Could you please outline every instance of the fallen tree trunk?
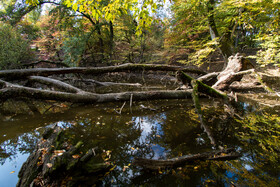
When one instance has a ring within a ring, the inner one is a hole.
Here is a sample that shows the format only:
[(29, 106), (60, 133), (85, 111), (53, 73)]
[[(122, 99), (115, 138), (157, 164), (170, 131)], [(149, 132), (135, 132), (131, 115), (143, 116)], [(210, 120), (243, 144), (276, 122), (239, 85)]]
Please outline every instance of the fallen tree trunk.
[(224, 93), (203, 83), (201, 81), (197, 80), (183, 72), (180, 72), (180, 75), (179, 75), (184, 84), (188, 83), (192, 83), (190, 82), (195, 81), (196, 83), (198, 92), (200, 92), (213, 97), (221, 98), (227, 100), (228, 100), (228, 98), (227, 94)]
[(46, 90), (41, 90), (39, 89), (20, 86), (14, 86), (0, 89), (0, 97), (2, 101), (10, 98), (31, 97), (36, 99), (53, 100), (66, 102), (79, 103), (97, 103), (117, 101), (130, 101), (131, 95), (133, 95), (133, 100), (136, 101), (145, 100), (168, 99), (182, 99), (191, 98), (191, 94), (192, 90), (182, 90), (174, 91), (170, 90), (164, 91), (156, 91), (126, 92), (120, 93), (98, 94), (88, 92), (76, 93), (69, 93), (56, 91)]
[(226, 150), (208, 152), (204, 153), (200, 153), (191, 155), (186, 155), (179, 157), (171, 158), (173, 159), (159, 160), (149, 159), (136, 157), (133, 162), (134, 165), (140, 166), (146, 169), (156, 170), (169, 168), (173, 168), (181, 166), (183, 166), (187, 163), (193, 162), (195, 161), (216, 160), (231, 160), (239, 158), (242, 155), (238, 153), (233, 151), (233, 149), (224, 149)]
[(180, 66), (161, 65), (147, 64), (124, 64), (122, 65), (117, 66), (97, 67), (84, 67), (62, 68), (44, 68), (26, 69), (4, 70), (0, 71), (0, 77), (3, 78), (12, 79), (16, 79), (24, 77), (37, 75), (38, 76), (46, 76), (58, 74), (67, 74), (76, 73), (89, 74), (93, 75), (100, 74), (116, 72), (135, 71), (143, 71), (143, 70), (147, 71), (151, 70), (156, 71), (171, 71), (175, 72), (177, 71), (181, 71), (198, 74), (206, 74), (206, 73), (200, 70), (196, 69), (188, 68)]

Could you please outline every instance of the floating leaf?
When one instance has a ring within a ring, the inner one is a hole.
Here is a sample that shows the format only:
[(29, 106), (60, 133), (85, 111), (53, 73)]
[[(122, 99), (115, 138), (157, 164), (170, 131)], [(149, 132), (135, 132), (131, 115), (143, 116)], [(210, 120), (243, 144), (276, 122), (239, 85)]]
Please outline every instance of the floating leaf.
[(76, 159), (81, 157), (79, 156), (81, 155), (76, 154), (78, 155), (72, 155), (72, 158)]
[(48, 168), (51, 168), (53, 165), (50, 163), (48, 163), (46, 164)]
[(11, 171), (10, 174), (16, 173), (15, 172), (15, 171)]

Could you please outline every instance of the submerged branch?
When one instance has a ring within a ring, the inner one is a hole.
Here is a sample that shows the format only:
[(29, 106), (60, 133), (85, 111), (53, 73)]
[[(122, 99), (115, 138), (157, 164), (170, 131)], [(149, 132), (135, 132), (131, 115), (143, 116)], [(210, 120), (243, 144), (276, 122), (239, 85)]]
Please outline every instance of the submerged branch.
[(234, 149), (224, 149), (226, 150), (208, 152), (195, 154), (191, 155), (186, 155), (179, 157), (171, 158), (173, 159), (159, 160), (149, 159), (136, 157), (134, 160), (133, 164), (148, 169), (155, 170), (168, 168), (172, 168), (182, 166), (187, 163), (196, 161), (215, 160), (223, 160), (221, 161), (227, 160), (231, 160), (239, 158), (242, 155), (232, 150)]

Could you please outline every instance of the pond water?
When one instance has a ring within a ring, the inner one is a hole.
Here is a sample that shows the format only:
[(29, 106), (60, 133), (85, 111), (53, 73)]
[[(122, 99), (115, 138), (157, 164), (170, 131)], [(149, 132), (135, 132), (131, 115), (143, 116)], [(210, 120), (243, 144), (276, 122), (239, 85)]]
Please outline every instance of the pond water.
[[(0, 186), (15, 186), (18, 180), (17, 175), (23, 163), (34, 150), (37, 141), (41, 139), (42, 134), (46, 128), (57, 125), (70, 130), (73, 138), (85, 142), (87, 148), (94, 148), (98, 151), (110, 151), (110, 161), (114, 163), (114, 169), (102, 177), (95, 185), (100, 186), (124, 186), (133, 185), (138, 186), (142, 185), (155, 186), (279, 186), (280, 178), (280, 137), (280, 116), (272, 111), (259, 110), (258, 108), (247, 103), (241, 103), (237, 113), (232, 113), (230, 108), (225, 106), (220, 100), (206, 100), (201, 101), (205, 119), (212, 133), (217, 145), (213, 146), (201, 126), (191, 100), (167, 100), (148, 102), (133, 102), (132, 108), (126, 104), (119, 115), (116, 111), (120, 111), (123, 103), (113, 103), (85, 106), (79, 106), (60, 112), (38, 115), (25, 115), (4, 117), (1, 121), (0, 150)], [(195, 162), (176, 168), (166, 170), (152, 171), (145, 170), (132, 164), (133, 157), (140, 157), (158, 159), (165, 159), (190, 154), (201, 153), (214, 150), (219, 146), (233, 148), (243, 155), (238, 159), (229, 161), (215, 161)]]

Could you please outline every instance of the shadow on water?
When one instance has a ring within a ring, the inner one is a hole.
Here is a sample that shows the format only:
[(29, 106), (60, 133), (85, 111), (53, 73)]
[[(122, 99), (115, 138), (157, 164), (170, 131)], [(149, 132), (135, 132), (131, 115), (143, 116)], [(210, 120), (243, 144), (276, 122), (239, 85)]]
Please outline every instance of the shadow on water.
[(243, 156), (237, 160), (229, 161), (214, 161), (196, 162), (180, 167), (167, 170), (150, 171), (136, 167), (131, 164), (134, 157), (141, 157), (157, 159), (164, 159), (214, 150), (206, 133), (202, 129), (191, 100), (163, 100), (165, 101), (141, 102), (133, 103), (132, 109), (126, 105), (119, 115), (116, 111), (120, 111), (123, 103), (106, 104), (91, 106), (75, 107), (61, 113), (39, 115), (35, 116), (23, 115), (1, 121), (0, 150), (0, 162), (1, 166), (0, 176), (13, 176), (13, 178), (5, 177), (0, 178), (1, 184), (11, 184), (11, 179), (16, 185), (18, 169), (14, 169), (16, 160), (16, 167), (20, 168), (27, 155), (33, 151), (37, 142), (46, 128), (55, 125), (65, 128), (74, 144), (80, 141), (86, 142), (83, 150), (94, 148), (105, 152), (110, 151), (110, 160), (116, 167), (99, 181), (96, 185), (115, 185), (120, 186), (149, 184), (147, 185), (166, 186), (232, 186), (278, 186), (280, 177), (280, 165), (279, 160), (280, 144), (280, 117), (275, 114), (269, 114), (259, 110), (244, 102), (237, 114), (233, 114), (230, 108), (224, 107), (222, 102), (202, 100), (202, 108), (207, 122), (218, 145), (238, 150)]

